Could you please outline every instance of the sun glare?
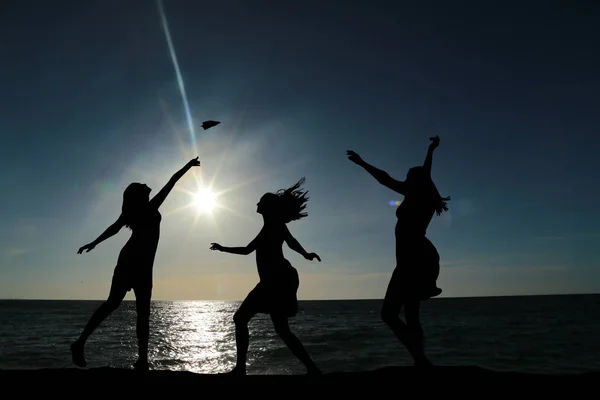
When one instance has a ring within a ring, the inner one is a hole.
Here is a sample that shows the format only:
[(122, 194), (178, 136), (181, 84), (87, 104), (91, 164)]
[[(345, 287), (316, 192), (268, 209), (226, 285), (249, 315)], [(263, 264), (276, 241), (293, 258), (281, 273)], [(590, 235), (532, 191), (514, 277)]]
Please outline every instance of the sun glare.
[(195, 196), (195, 205), (197, 210), (202, 213), (206, 213), (210, 214), (214, 209), (216, 205), (216, 195), (209, 189), (199, 189)]

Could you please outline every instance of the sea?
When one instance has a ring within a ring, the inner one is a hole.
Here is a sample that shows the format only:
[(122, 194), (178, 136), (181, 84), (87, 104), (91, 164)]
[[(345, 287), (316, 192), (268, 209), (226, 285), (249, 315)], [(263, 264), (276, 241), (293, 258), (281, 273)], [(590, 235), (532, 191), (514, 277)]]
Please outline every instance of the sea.
[[(558, 295), (464, 298), (435, 298), (422, 303), (421, 318), (426, 340), (426, 351), (433, 364), (444, 366), (478, 366), (494, 370), (552, 374), (574, 374), (600, 370), (600, 295)], [(364, 371), (389, 366), (408, 366), (413, 364), (408, 353), (380, 318), (381, 300), (334, 300), (328, 301), (299, 301), (300, 312), (290, 320), (290, 326), (323, 372)], [(240, 301), (153, 301), (151, 315), (150, 361), (152, 369), (179, 370), (210, 374), (228, 371), (234, 366), (236, 355), (233, 315)], [(0, 369), (72, 368), (69, 346), (77, 337), (91, 314), (102, 302), (95, 301), (0, 300)], [(89, 339), (86, 349), (87, 368), (102, 367), (131, 368), (137, 357), (137, 342), (135, 332), (135, 302), (126, 301), (97, 330)], [(259, 314), (250, 323), (250, 345), (247, 368), (249, 374), (302, 374), (306, 371), (275, 333), (268, 316)]]

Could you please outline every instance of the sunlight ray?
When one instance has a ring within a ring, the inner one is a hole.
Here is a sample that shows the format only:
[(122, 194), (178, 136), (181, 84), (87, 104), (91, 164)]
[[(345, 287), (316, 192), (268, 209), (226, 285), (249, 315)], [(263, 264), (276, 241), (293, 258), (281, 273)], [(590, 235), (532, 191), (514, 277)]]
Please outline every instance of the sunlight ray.
[(195, 196), (195, 192), (193, 192), (187, 189), (182, 187), (177, 187), (177, 185), (174, 189), (175, 191), (187, 194), (188, 195), (193, 198)]
[(169, 124), (179, 146), (181, 153), (184, 158), (188, 158), (192, 154), (189, 154), (187, 149), (181, 136), (180, 130), (177, 127), (174, 122), (172, 114), (169, 110), (168, 106), (166, 102), (163, 98), (159, 96), (159, 100), (163, 109), (164, 114), (169, 123)]
[(172, 209), (168, 210), (164, 212), (163, 216), (167, 216), (172, 215), (176, 213), (181, 212), (190, 208), (192, 208), (196, 205), (192, 202), (189, 202), (191, 203), (182, 206), (176, 207)]
[(243, 219), (249, 222), (253, 222), (254, 220), (246, 215), (239, 212), (233, 209), (221, 204), (218, 204), (217, 203), (216, 208), (222, 209), (233, 214), (234, 215)]
[[(199, 188), (203, 186), (202, 172), (201, 168), (200, 168), (196, 170), (196, 169), (192, 171), (192, 175), (196, 183), (196, 187)], [(203, 162), (200, 159), (201, 163)], [(200, 175), (200, 177), (197, 176)]]
[(161, 17), (161, 23), (165, 36), (176, 75), (177, 81), (183, 102), (186, 117), (190, 133), (190, 136), (192, 147), (197, 150), (196, 143), (196, 135), (185, 89), (184, 83), (179, 66), (178, 61), (172, 40), (168, 23), (162, 2), (162, 0), (157, 0), (157, 5), (160, 17)]
[[(234, 123), (229, 135), (227, 137), (228, 139), (222, 151), (221, 156), (218, 161), (214, 171), (213, 177), (211, 181), (211, 185), (212, 185), (221, 171), (223, 165), (230, 155), (232, 145), (234, 140), (238, 135), (239, 131), (238, 129), (238, 125), (241, 125), (241, 121), (237, 122), (239, 123)], [(243, 120), (243, 115), (238, 118)], [(241, 114), (245, 114), (245, 110), (244, 112)]]
[(218, 196), (221, 196), (225, 194), (230, 193), (234, 191), (250, 185), (253, 183), (271, 176), (278, 174), (281, 171), (278, 169), (274, 169), (264, 173), (248, 179), (240, 183), (228, 188), (222, 190), (218, 192)]

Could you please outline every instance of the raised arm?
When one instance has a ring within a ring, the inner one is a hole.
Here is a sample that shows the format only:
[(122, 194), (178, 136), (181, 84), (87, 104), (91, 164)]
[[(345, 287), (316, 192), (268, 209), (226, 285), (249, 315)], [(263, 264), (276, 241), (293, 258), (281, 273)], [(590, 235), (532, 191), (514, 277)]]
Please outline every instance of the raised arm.
[(167, 183), (150, 201), (151, 205), (158, 209), (162, 204), (175, 185), (179, 180), (182, 177), (194, 166), (200, 166), (200, 163), (197, 157), (188, 162), (187, 164), (173, 175)]
[(308, 253), (302, 246), (293, 236), (287, 227), (287, 226), (284, 227), (285, 231), (285, 241), (290, 249), (302, 255), (306, 259), (311, 261), (316, 258), (319, 262), (321, 261), (320, 257), (315, 253)]
[(232, 254), (243, 255), (248, 255), (255, 251), (257, 246), (258, 239), (261, 233), (254, 239), (245, 247), (228, 247), (222, 246), (217, 243), (211, 243), (210, 249), (228, 253)]
[(403, 195), (405, 194), (404, 183), (393, 178), (386, 172), (375, 167), (371, 165), (366, 162), (356, 153), (354, 151), (348, 150), (347, 153), (349, 160), (362, 167), (368, 172), (381, 184), (398, 193)]
[(92, 250), (99, 244), (105, 240), (117, 234), (124, 225), (122, 215), (111, 225), (96, 239), (94, 241), (83, 246), (78, 250), (77, 254), (81, 254), (85, 249), (87, 253)]
[(429, 177), (431, 177), (432, 163), (432, 158), (434, 150), (439, 146), (439, 142), (440, 142), (439, 136), (436, 135), (435, 137), (431, 137), (430, 140), (431, 142), (428, 148), (427, 154), (424, 162), (423, 167), (425, 171), (425, 174)]

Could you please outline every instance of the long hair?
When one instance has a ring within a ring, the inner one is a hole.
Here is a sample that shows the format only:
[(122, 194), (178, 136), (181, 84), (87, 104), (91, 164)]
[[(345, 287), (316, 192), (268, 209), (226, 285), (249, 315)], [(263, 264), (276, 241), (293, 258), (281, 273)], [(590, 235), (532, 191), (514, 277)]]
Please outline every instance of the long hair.
[(286, 189), (280, 189), (275, 194), (277, 197), (277, 203), (278, 215), (286, 224), (292, 221), (301, 219), (307, 216), (307, 212), (304, 212), (309, 198), (308, 195), (308, 191), (302, 190), (301, 187), (305, 182), (305, 178), (303, 177), (294, 185)]
[(143, 199), (144, 194), (143, 185), (139, 183), (131, 183), (125, 190), (123, 194), (122, 213), (125, 222), (125, 226), (130, 229), (137, 223), (141, 215), (142, 209), (144, 204)]
[(419, 166), (410, 168), (409, 173), (411, 177), (410, 180), (413, 181), (416, 188), (417, 195), (428, 207), (432, 207), (438, 216), (444, 212), (449, 210), (447, 202), (451, 200), (451, 197), (442, 197), (431, 177), (425, 175), (423, 168), (424, 167)]
[(442, 214), (442, 212), (449, 210), (447, 202), (451, 200), (451, 196), (442, 197), (438, 191), (433, 181), (434, 180), (429, 179), (430, 184), (432, 187), (432, 192), (434, 193), (432, 201), (435, 211), (438, 216)]

